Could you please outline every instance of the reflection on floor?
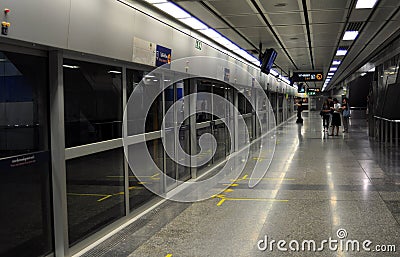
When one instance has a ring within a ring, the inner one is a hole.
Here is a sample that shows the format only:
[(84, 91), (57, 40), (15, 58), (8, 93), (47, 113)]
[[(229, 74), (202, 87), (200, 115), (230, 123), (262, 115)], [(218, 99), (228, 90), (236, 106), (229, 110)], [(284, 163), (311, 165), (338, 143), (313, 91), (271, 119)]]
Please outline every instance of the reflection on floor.
[[(255, 188), (249, 189), (247, 185), (252, 164), (263, 159), (251, 158), (246, 169), (238, 180), (223, 182), (231, 184), (228, 189), (211, 199), (191, 204), (185, 203), (167, 202), (85, 254), (84, 256), (173, 256), (289, 256), (395, 256), (399, 253), (378, 253), (376, 246), (381, 244), (381, 249), (390, 249), (392, 244), (400, 248), (400, 150), (391, 149), (368, 139), (365, 120), (351, 120), (350, 133), (330, 138), (322, 130), (322, 121), (317, 113), (304, 114), (304, 125), (295, 124), (294, 119), (278, 128), (278, 139), (274, 160), (267, 174)], [(330, 239), (339, 241), (337, 250), (330, 250), (327, 242), (321, 249), (321, 241)], [(311, 252), (307, 250), (309, 246), (312, 251), (314, 246), (305, 242), (305, 251), (301, 251), (303, 240), (314, 240), (321, 251)], [(353, 252), (351, 244), (346, 248), (347, 240), (359, 240), (360, 253)], [(288, 249), (290, 253), (279, 250), (276, 242), (284, 239), (287, 244), (280, 247)], [(264, 252), (257, 248), (265, 246), (263, 242), (257, 246), (260, 240), (265, 240), (267, 235), (269, 247)], [(374, 252), (365, 253), (362, 243), (369, 239), (372, 243), (364, 246)], [(300, 252), (295, 252), (289, 249), (296, 249), (296, 244), (290, 240), (298, 240)], [(270, 251), (271, 240), (276, 240), (272, 245), (274, 251)], [(344, 242), (342, 249), (339, 242)]]

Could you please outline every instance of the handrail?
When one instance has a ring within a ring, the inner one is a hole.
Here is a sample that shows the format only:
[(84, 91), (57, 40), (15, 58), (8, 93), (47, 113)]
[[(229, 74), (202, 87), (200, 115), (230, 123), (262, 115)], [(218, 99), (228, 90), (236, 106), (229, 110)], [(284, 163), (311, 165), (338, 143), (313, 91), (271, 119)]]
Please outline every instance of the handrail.
[(391, 122), (400, 123), (400, 120), (393, 120), (385, 118), (378, 116), (373, 115), (375, 116), (373, 117), (381, 120), (383, 120)]

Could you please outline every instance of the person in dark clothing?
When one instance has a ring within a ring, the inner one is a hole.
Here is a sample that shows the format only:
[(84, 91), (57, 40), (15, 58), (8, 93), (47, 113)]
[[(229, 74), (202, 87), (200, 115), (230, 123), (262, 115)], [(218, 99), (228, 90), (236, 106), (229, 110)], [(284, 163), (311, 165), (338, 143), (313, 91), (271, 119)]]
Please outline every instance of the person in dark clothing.
[(329, 125), (330, 119), (330, 115), (331, 110), (329, 104), (327, 100), (325, 100), (322, 107), (321, 111), (323, 122), (323, 124), (324, 132), (328, 132)]
[(336, 126), (336, 132), (335, 136), (338, 136), (339, 130), (340, 125), (341, 127), (341, 118), (340, 114), (341, 110), (341, 106), (337, 99), (335, 98), (334, 97), (333, 102), (334, 104), (332, 118), (332, 133), (328, 136), (333, 136), (334, 134), (334, 130)]
[(302, 99), (299, 97), (298, 97), (296, 102), (297, 110), (297, 118), (296, 123), (302, 123), (302, 120), (301, 113), (303, 109), (302, 103)]

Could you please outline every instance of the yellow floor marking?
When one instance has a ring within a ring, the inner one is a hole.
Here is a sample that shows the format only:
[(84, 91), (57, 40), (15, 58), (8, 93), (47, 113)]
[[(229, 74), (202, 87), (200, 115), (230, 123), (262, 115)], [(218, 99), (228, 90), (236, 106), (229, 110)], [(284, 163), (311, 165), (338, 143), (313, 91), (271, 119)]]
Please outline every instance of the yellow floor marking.
[(160, 175), (161, 174), (157, 173), (153, 175), (152, 174), (151, 178), (154, 178)]
[(112, 197), (112, 195), (108, 195), (102, 198), (97, 200), (97, 202), (100, 202), (111, 197)]
[(149, 183), (147, 182), (138, 182), (138, 184), (142, 184), (143, 185)]
[(108, 194), (98, 194), (84, 193), (80, 194), (82, 193), (67, 193), (67, 195), (80, 196), (102, 196), (100, 197), (108, 196)]
[(217, 206), (221, 206), (225, 200), (226, 199), (222, 199), (218, 202)]
[[(290, 181), (295, 180), (297, 179), (287, 178), (246, 178), (246, 180), (288, 180)], [(232, 182), (236, 182), (244, 180), (245, 179), (239, 179), (235, 180), (231, 180)]]
[(225, 186), (230, 186), (235, 187), (239, 185), (240, 184), (233, 183), (235, 184), (222, 184)]
[(227, 193), (235, 191), (232, 189), (228, 189), (230, 188), (226, 189), (222, 192)]
[(135, 189), (141, 190), (142, 189), (144, 189), (144, 187), (136, 186), (131, 186), (127, 188), (130, 190)]
[(172, 257), (172, 254), (168, 254), (164, 257)]
[(223, 200), (240, 201), (264, 201), (281, 202), (288, 202), (289, 200), (270, 199), (268, 198), (224, 198)]
[(247, 173), (246, 175), (244, 175), (242, 179), (246, 179), (248, 177)]

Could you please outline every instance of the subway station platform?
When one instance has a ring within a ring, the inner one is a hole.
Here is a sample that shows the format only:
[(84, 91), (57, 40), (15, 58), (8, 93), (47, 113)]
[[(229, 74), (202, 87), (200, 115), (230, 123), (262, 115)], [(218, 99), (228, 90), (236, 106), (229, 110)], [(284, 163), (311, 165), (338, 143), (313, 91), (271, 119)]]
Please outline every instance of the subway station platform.
[[(245, 170), (237, 181), (232, 181), (228, 189), (211, 199), (193, 203), (183, 203), (166, 201), (85, 253), (81, 256), (111, 256), (148, 257), (242, 256), (398, 256), (400, 249), (395, 252), (382, 253), (374, 246), (379, 245), (388, 251), (391, 245), (400, 246), (400, 152), (370, 140), (367, 134), (367, 122), (361, 119), (351, 120), (350, 133), (332, 137), (322, 131), (322, 121), (317, 113), (303, 113), (304, 125), (298, 125), (293, 118), (279, 127), (277, 132), (278, 140), (274, 159), (266, 175), (255, 188), (248, 188), (249, 168), (261, 159), (251, 158)], [(284, 240), (288, 243), (283, 248), (289, 248), (290, 240), (297, 240), (301, 245), (303, 240), (315, 240), (319, 249), (323, 240), (348, 240), (358, 240), (360, 244), (360, 252), (342, 250), (331, 250), (327, 244), (319, 251), (284, 252), (279, 250), (276, 243), (272, 245), (273, 249), (260, 250), (265, 244), (266, 236), (270, 245), (271, 240)], [(363, 250), (361, 243), (366, 240), (372, 241), (368, 246), (370, 253)]]

